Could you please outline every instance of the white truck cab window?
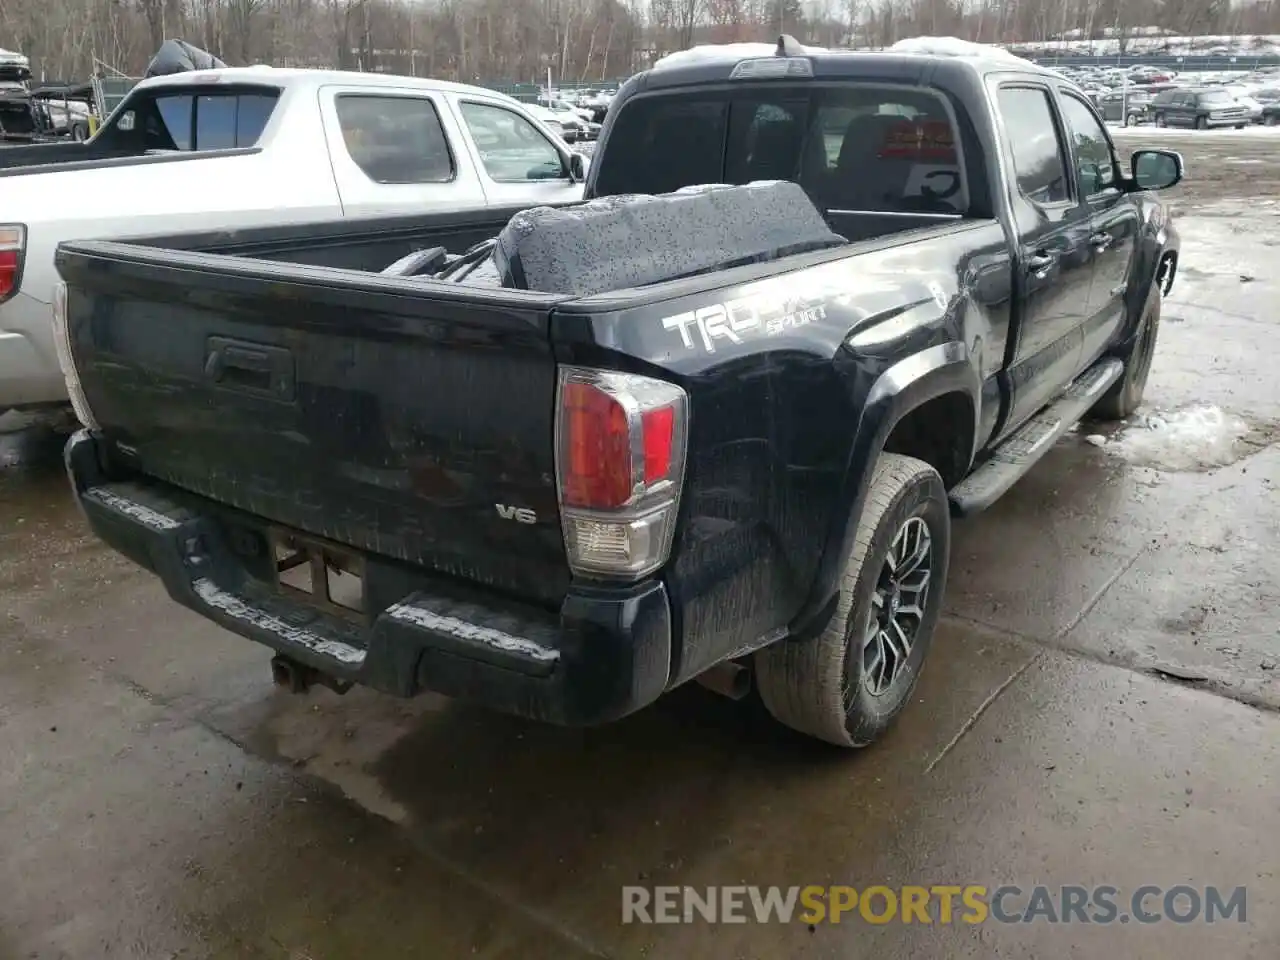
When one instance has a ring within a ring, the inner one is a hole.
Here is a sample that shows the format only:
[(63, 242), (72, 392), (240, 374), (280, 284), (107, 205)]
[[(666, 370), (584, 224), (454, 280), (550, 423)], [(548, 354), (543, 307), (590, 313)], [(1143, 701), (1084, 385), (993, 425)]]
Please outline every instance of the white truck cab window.
[(384, 184), (440, 183), (452, 181), (455, 176), (454, 160), (434, 104), (429, 98), (419, 96), (343, 94), (335, 98), (335, 110), (344, 141), (351, 158), (372, 181)]
[(534, 124), (516, 112), (499, 106), (472, 102), (462, 102), (461, 112), (478, 150), (486, 172), (492, 180), (500, 182), (548, 180), (567, 178), (564, 162), (559, 150)]

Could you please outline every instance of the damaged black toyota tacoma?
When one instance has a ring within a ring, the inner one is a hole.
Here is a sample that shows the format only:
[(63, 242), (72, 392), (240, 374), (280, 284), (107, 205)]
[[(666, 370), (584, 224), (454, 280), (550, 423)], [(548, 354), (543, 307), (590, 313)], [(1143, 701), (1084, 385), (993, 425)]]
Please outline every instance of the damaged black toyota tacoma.
[(1175, 185), (1184, 172), (1178, 154), (1144, 150), (1122, 163), (1088, 97), (1060, 77), (1008, 58), (807, 51), (784, 37), (776, 51), (677, 57), (629, 80), (610, 109), (581, 204), (60, 245), (55, 319), (69, 391), (84, 426), (65, 451), (74, 490), (96, 535), (159, 577), (175, 601), (274, 650), (276, 679), (298, 686), (363, 684), (401, 696), (430, 690), (539, 720), (582, 726), (622, 717), (690, 679), (738, 696), (753, 682), (768, 710), (790, 727), (843, 746), (863, 746), (883, 733), (908, 700), (928, 652), (946, 588), (951, 520), (990, 505), (1081, 417), (1124, 418), (1140, 404), (1179, 244), (1165, 209), (1149, 192)]

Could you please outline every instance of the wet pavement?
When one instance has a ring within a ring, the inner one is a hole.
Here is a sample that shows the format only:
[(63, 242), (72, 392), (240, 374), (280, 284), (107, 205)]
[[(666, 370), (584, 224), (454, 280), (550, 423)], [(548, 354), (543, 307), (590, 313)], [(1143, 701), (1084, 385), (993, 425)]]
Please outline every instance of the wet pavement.
[[(1226, 157), (1266, 157), (1266, 177), (1280, 177), (1280, 153), (1264, 140), (1177, 142), (1192, 168), (1215, 171), (1178, 192), (1185, 264), (1165, 315), (1145, 407), (1129, 424), (1094, 434), (1090, 425), (1069, 436), (991, 511), (957, 526), (946, 616), (913, 705), (883, 743), (857, 754), (834, 751), (778, 728), (758, 707), (687, 687), (624, 722), (585, 732), (542, 727), (430, 697), (402, 703), (361, 690), (293, 697), (271, 688), (265, 652), (170, 603), (157, 582), (89, 538), (64, 486), (56, 437), (29, 428), (0, 436), (0, 958), (275, 958), (884, 957), (1273, 957), (1280, 955), (1280, 539), (1280, 390), (1275, 380), (1280, 203), (1245, 202), (1254, 173), (1223, 174)], [(1142, 884), (1247, 887), (1246, 923), (872, 925), (853, 915), (837, 924), (622, 924), (623, 885), (1008, 885), (1112, 884), (1126, 896)]]

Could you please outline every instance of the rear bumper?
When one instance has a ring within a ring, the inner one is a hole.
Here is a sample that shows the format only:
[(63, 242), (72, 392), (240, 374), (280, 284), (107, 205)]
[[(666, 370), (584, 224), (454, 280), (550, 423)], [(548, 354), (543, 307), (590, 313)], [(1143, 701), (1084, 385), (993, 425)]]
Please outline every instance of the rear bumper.
[[(69, 440), (64, 457), (75, 495), (95, 535), (122, 554), (159, 576), (172, 599), (222, 626), (329, 675), (402, 697), (430, 691), (471, 701), (499, 711), (571, 726), (592, 725), (621, 717), (654, 701), (667, 686), (671, 657), (671, 613), (664, 585), (655, 581), (620, 589), (572, 588), (558, 614), (528, 608), (439, 579), (421, 576), (399, 564), (366, 557), (366, 593), (391, 598), (376, 615), (358, 621), (326, 613), (275, 590), (228, 541), (230, 510), (150, 479), (111, 480), (105, 471), (102, 444), (86, 429)], [(239, 515), (251, 529), (255, 518)]]
[(66, 384), (58, 364), (54, 340), (51, 306), (20, 292), (14, 298), (0, 305), (0, 411), (13, 407), (68, 402)]

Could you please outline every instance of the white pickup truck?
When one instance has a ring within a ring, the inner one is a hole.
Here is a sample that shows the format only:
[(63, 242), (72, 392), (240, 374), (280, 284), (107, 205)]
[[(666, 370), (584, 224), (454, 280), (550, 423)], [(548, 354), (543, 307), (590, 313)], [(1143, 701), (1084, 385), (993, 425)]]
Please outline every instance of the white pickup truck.
[(452, 83), (387, 75), (250, 67), (188, 72), (142, 81), (89, 141), (0, 149), (0, 411), (64, 404), (67, 396), (54, 345), (50, 306), (56, 281), (53, 252), (60, 241), (395, 215), (456, 209), (572, 202), (582, 196), (586, 161), (520, 103), (494, 91)]

